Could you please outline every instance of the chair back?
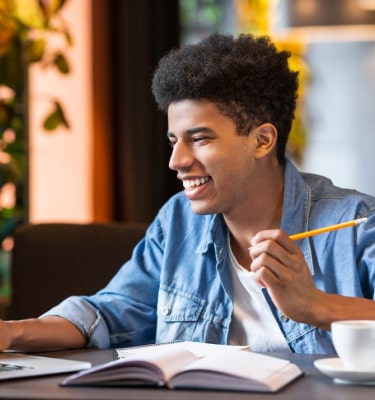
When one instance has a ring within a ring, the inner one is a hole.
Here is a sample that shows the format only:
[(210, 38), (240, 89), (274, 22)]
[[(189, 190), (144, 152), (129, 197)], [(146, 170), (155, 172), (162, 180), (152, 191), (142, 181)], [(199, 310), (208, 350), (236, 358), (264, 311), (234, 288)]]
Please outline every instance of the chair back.
[(85, 224), (63, 223), (44, 223), (42, 224), (28, 224), (20, 226), (14, 234), (14, 249), (12, 253), (11, 274), (11, 301), (7, 315), (7, 319), (20, 319), (38, 316), (70, 295), (82, 295), (91, 294), (104, 287), (124, 262), (130, 258), (133, 248), (144, 235), (147, 225), (140, 223), (95, 223)]

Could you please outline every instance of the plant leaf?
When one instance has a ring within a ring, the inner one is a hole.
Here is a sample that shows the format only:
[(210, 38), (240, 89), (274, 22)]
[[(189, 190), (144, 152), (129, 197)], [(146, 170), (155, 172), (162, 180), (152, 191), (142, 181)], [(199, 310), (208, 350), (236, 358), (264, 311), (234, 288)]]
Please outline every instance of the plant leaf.
[(70, 126), (66, 118), (63, 110), (59, 102), (58, 101), (54, 101), (55, 108), (54, 109), (46, 118), (44, 121), (43, 126), (46, 131), (52, 131), (54, 130), (61, 125), (62, 125), (68, 129), (70, 128)]
[(54, 58), (54, 62), (60, 72), (64, 74), (68, 74), (70, 72), (70, 68), (68, 63), (65, 57), (62, 53), (56, 53)]
[(73, 39), (70, 33), (66, 28), (63, 32), (64, 35), (68, 45), (71, 47), (73, 44)]
[(43, 57), (45, 52), (46, 44), (45, 40), (43, 38), (39, 38), (41, 39), (34, 40), (29, 43), (28, 51), (29, 61), (32, 62), (37, 62), (41, 61)]

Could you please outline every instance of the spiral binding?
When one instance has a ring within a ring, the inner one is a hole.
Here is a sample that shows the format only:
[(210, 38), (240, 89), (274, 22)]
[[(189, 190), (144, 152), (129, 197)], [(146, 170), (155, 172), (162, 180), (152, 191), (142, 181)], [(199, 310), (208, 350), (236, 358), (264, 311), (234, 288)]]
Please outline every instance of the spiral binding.
[[(129, 355), (132, 351), (133, 350), (151, 347), (156, 347), (166, 345), (176, 344), (178, 343), (185, 342), (182, 340), (179, 340), (175, 341), (166, 342), (158, 343), (153, 343), (144, 345), (134, 346), (122, 348), (117, 348), (113, 350), (113, 358), (116, 360), (128, 357)], [(122, 353), (127, 353), (126, 355)]]

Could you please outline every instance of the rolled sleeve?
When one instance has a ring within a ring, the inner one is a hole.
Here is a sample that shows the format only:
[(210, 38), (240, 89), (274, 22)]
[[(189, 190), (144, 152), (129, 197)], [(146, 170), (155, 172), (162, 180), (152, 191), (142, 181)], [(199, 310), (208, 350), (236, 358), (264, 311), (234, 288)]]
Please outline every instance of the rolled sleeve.
[(78, 296), (71, 296), (39, 317), (40, 318), (48, 316), (58, 316), (67, 320), (76, 326), (87, 339), (87, 347), (98, 348), (110, 348), (110, 340), (107, 326), (99, 311), (83, 298)]

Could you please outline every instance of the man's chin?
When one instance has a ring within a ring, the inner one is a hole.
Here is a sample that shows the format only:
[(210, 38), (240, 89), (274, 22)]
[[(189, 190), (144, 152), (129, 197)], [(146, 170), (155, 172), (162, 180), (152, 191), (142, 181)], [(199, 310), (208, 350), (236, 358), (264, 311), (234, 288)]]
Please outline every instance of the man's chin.
[(194, 213), (200, 215), (207, 215), (214, 214), (219, 213), (211, 207), (208, 207), (207, 204), (197, 204), (197, 202), (191, 202), (191, 208)]

